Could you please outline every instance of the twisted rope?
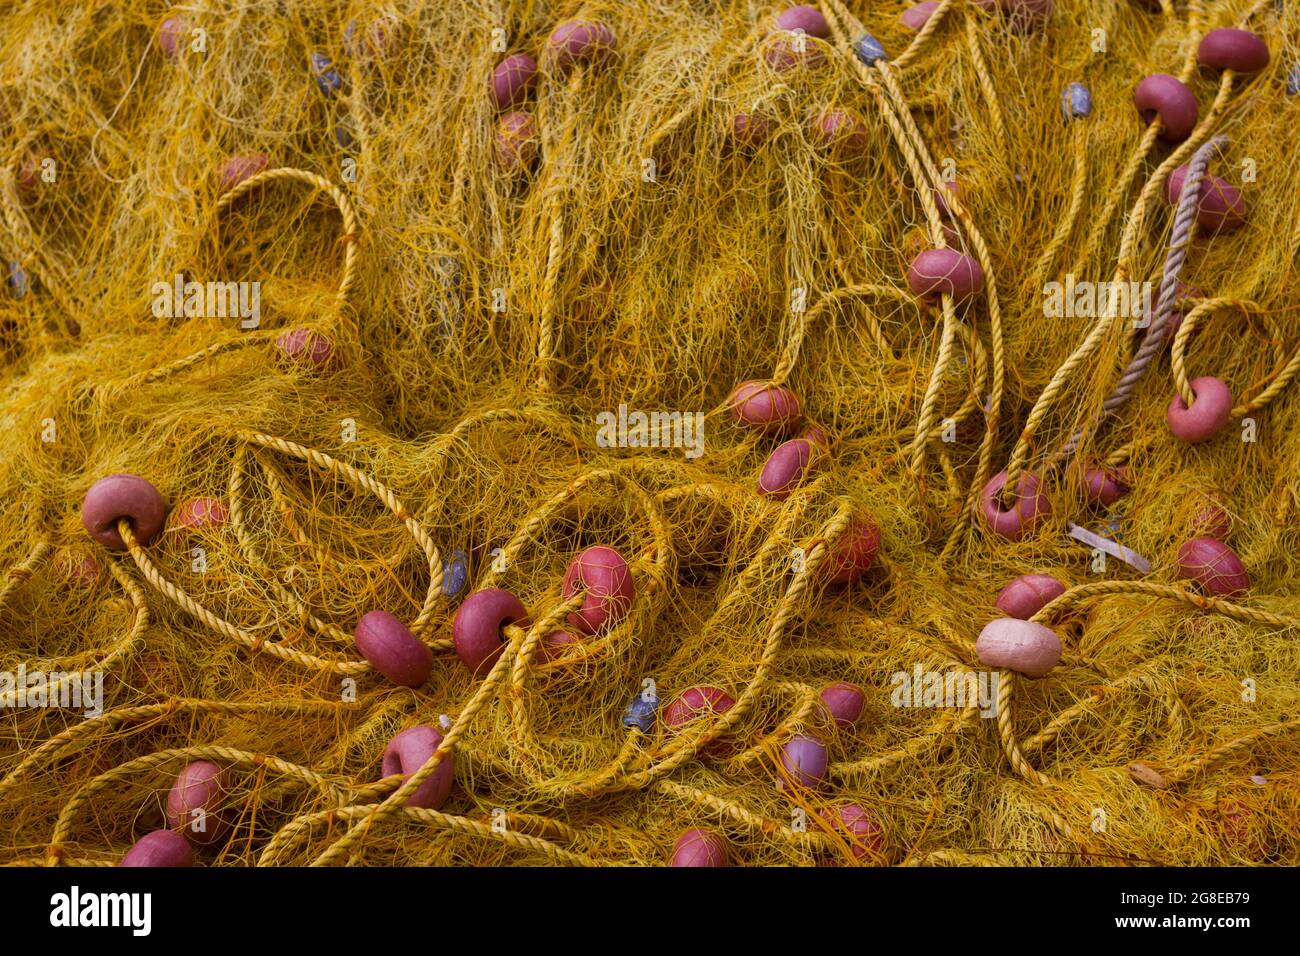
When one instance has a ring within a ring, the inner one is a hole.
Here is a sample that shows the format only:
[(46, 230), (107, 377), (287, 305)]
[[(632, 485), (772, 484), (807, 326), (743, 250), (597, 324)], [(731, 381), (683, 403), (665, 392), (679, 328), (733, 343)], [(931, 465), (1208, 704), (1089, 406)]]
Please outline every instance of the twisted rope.
[(343, 190), (322, 176), (306, 170), (289, 167), (281, 167), (261, 171), (244, 180), (222, 195), (217, 202), (217, 214), (226, 211), (236, 200), (261, 186), (282, 180), (298, 182), (312, 187), (328, 195), (336, 205), (342, 218), (343, 234), (340, 240), (345, 246), (343, 271), (336, 294), (340, 304), (346, 304), (349, 293), (354, 283), (357, 257), (358, 222), (351, 201)]

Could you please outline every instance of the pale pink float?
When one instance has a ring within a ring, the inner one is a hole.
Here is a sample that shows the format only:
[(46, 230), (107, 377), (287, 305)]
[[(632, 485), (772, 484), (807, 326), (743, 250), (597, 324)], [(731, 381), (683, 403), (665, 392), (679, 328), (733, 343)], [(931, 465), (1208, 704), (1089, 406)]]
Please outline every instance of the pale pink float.
[(983, 629), (976, 641), (976, 652), (981, 662), (988, 666), (1012, 670), (1030, 677), (1043, 677), (1058, 664), (1062, 653), (1062, 643), (1053, 631), (1037, 623), (1007, 617), (993, 620)]

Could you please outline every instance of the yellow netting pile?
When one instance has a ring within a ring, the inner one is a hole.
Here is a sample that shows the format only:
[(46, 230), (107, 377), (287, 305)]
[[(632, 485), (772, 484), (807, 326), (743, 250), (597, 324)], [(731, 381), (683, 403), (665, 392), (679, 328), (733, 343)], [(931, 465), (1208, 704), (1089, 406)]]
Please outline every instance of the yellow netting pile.
[[(1300, 168), (1293, 145), (1300, 122), (1300, 13), (1265, 0), (1059, 0), (1043, 23), (1021, 2), (942, 0), (919, 31), (899, 21), (905, 4), (822, 3), (827, 37), (778, 30), (779, 4), (344, 0), (89, 4), (18, 0), (0, 13), (0, 248), (10, 285), (0, 296), (0, 674), (102, 674), (102, 716), (34, 702), (0, 681), (0, 861), (108, 865), (165, 820), (168, 791), (187, 762), (223, 767), (222, 837), (195, 855), (202, 864), (665, 864), (688, 828), (720, 834), (732, 864), (1300, 863), (1300, 392), (1291, 380), (1300, 364)], [(1071, 589), (1037, 615), (1065, 645), (1059, 665), (1037, 680), (983, 664), (975, 643), (1004, 584), (1028, 572), (1054, 575)], [(583, 599), (562, 590), (569, 562), (592, 544), (615, 548), (629, 563), (636, 595), (626, 618), (565, 646), (548, 642)], [(79, 510), (92, 484), (123, 471), (149, 480), (171, 510), (160, 535), (115, 552), (87, 537)], [(1177, 230), (1164, 180), (1195, 157), (1242, 196), (1248, 221), (1238, 230)], [(453, 650), (453, 618), (469, 593), (504, 587), (528, 608), (529, 624), (505, 627), (497, 663), (473, 674)], [(1214, 502), (1232, 519), (1223, 535), (1251, 577), (1245, 594), (1216, 599), (1179, 575), (1178, 553)], [(353, 628), (373, 610), (389, 611), (433, 651), (432, 674), (416, 689), (384, 679), (359, 651)], [(998, 536), (982, 520), (981, 490), (1000, 471), (1041, 476), (1052, 513), (1018, 542)], [(1217, 438), (1194, 446), (1172, 436), (1165, 408), (1203, 375), (1223, 379), (1237, 406)], [(1179, 77), (1200, 107), (1190, 136), (1170, 143), (1133, 108), (1134, 85), (1153, 72)], [(984, 288), (969, 300), (917, 296), (906, 275), (918, 253), (953, 245), (979, 264)], [(803, 424), (782, 437), (737, 423), (727, 396), (753, 378), (788, 386), (802, 401)], [(1149, 283), (1145, 310), (1050, 315), (1049, 283)], [(788, 498), (758, 494), (760, 472), (781, 441), (815, 426), (826, 434)], [(1227, 26), (1263, 36), (1272, 58), (1251, 75), (1200, 64), (1201, 37)], [(438, 728), (444, 743), (413, 779), (381, 771), (387, 741), (417, 724)], [(547, 38), (570, 19), (606, 26), (614, 49), (566, 66)], [(819, 787), (782, 780), (781, 753), (797, 734), (823, 739), (830, 763)], [(488, 90), (494, 67), (521, 52), (540, 65), (508, 124)], [(829, 583), (840, 549), (872, 520), (884, 539), (874, 567), (856, 582)], [(1088, 505), (1078, 487), (1085, 468), (1123, 466), (1130, 491), (1109, 509)], [(669, 728), (667, 706), (690, 687), (719, 688), (732, 709)], [(1143, 350), (1167, 274), (1185, 320), (1172, 349)], [(866, 710), (853, 728), (835, 729), (817, 695), (840, 680), (862, 688)], [(447, 760), (456, 781), (437, 810), (404, 803)], [(1125, 548), (1148, 572), (1067, 534), (1073, 525)], [(678, 430), (639, 439), (637, 415), (675, 414)], [(991, 702), (945, 697), (965, 677), (994, 689)], [(1076, 82), (1091, 93), (1087, 109), (1063, 117), (1062, 90)], [(216, 315), (207, 283), (231, 283), (232, 308)]]

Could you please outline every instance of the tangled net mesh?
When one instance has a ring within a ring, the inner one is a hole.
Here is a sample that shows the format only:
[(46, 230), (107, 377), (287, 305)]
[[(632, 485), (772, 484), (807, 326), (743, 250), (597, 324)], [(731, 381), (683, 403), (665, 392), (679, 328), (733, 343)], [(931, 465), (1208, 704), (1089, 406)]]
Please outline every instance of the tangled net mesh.
[[(919, 34), (899, 23), (904, 4), (824, 3), (831, 36), (805, 39), (820, 67), (773, 68), (778, 5), (743, 3), (244, 2), (77, 4), (26, 0), (0, 14), (0, 207), (11, 294), (0, 297), (5, 447), (0, 456), (0, 671), (103, 671), (103, 714), (7, 704), (0, 716), (0, 860), (17, 865), (110, 865), (164, 818), (168, 789), (189, 760), (227, 767), (229, 832), (200, 858), (215, 865), (660, 865), (690, 827), (724, 834), (733, 864), (1255, 864), (1300, 862), (1300, 599), (1295, 592), (1300, 466), (1296, 253), (1300, 239), (1289, 71), (1300, 56), (1299, 15), (1273, 2), (1058, 0), (1045, 24), (944, 0)], [(1000, 672), (996, 720), (976, 706), (895, 706), (896, 674), (985, 672), (974, 644), (1004, 583), (1025, 572), (1052, 573), (1071, 589), (1037, 616), (1062, 635), (1062, 662), (1041, 680)], [(1043, 284), (1056, 279), (1161, 283), (1172, 244), (1185, 246), (1183, 329), (1111, 415), (1106, 402), (1146, 339), (1129, 319), (1045, 316)], [(787, 500), (757, 494), (757, 475), (777, 441), (731, 420), (728, 393), (749, 378), (788, 385), (830, 442)], [(560, 586), (573, 555), (594, 543), (616, 548), (630, 564), (637, 594), (626, 619), (553, 654), (541, 646), (574, 606)], [(158, 539), (113, 553), (86, 537), (78, 511), (89, 486), (118, 471), (145, 476), (174, 510)], [(1219, 135), (1208, 168), (1241, 188), (1250, 216), (1242, 230), (1179, 243), (1163, 180)], [(502, 168), (487, 78), (507, 51), (536, 54), (537, 160), (522, 177)], [(1204, 501), (1223, 505), (1252, 585), (1245, 597), (1215, 600), (1179, 578), (1177, 555)], [(907, 264), (944, 232), (934, 192), (956, 170), (955, 243), (984, 266), (985, 291), (969, 303), (912, 294)], [(481, 587), (509, 588), (531, 612), (491, 671), (470, 672), (452, 651), (452, 621), (464, 596)], [(416, 780), (381, 774), (381, 754), (396, 732), (441, 725), (457, 782), (440, 810), (404, 807)], [(391, 611), (434, 651), (433, 675), (417, 690), (386, 681), (359, 654), (352, 628), (374, 609)], [(1044, 475), (1053, 517), (1020, 542), (998, 539), (977, 518), (979, 491), (999, 469)], [(616, 409), (704, 411), (703, 454), (598, 442), (598, 416)], [(259, 280), (261, 320), (155, 315), (155, 283)], [(1240, 405), (1222, 437), (1191, 447), (1170, 435), (1164, 407), (1198, 375), (1221, 376)], [(1202, 108), (1191, 137), (1169, 145), (1136, 118), (1131, 88), (1153, 71), (1183, 78)], [(649, 681), (664, 702), (692, 685), (723, 688), (737, 706), (680, 730), (628, 728), (623, 710)], [(1199, 69), (1197, 42), (1225, 25), (1252, 29), (1270, 44), (1270, 66), (1252, 77)], [(541, 52), (555, 24), (573, 17), (605, 23), (618, 39), (613, 59), (562, 71)], [(832, 585), (819, 570), (866, 515), (883, 533), (877, 565), (856, 583)], [(822, 787), (778, 786), (783, 742), (801, 732), (825, 738), (831, 759)], [(1092, 463), (1127, 467), (1132, 491), (1106, 512), (1089, 511), (1076, 482)], [(841, 680), (863, 688), (867, 709), (855, 727), (836, 730), (818, 704), (818, 689)], [(1068, 521), (1111, 536), (1152, 563), (1145, 574), (1065, 536)], [(825, 147), (808, 118), (851, 110), (861, 124), (859, 148)], [(276, 337), (303, 327), (333, 347), (324, 365), (287, 361)], [(202, 496), (222, 502), (229, 520), (195, 529), (176, 521), (177, 505)], [(847, 803), (867, 809), (884, 833), (871, 841), (823, 821)], [(772, 135), (754, 149), (735, 143), (736, 113), (766, 116)], [(1066, 122), (1058, 104), (1069, 81), (1091, 88), (1092, 115)], [(220, 172), (230, 157), (263, 154), (266, 167), (232, 188)], [(892, 57), (865, 65), (851, 47), (865, 28)], [(338, 90), (324, 96), (310, 61), (320, 51), (338, 72)], [(168, 17), (188, 27), (174, 56), (159, 47)]]

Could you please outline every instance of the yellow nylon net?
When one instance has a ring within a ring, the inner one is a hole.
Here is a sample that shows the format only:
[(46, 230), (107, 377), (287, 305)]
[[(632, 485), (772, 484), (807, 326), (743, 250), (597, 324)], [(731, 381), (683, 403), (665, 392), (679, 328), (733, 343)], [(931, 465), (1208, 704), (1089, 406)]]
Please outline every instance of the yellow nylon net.
[[(749, 2), (204, 2), (176, 8), (138, 0), (118, 4), (14, 3), (0, 15), (0, 244), (10, 284), (0, 298), (4, 441), (0, 461), (0, 673), (102, 674), (102, 715), (43, 703), (0, 682), (0, 862), (111, 865), (142, 835), (167, 826), (167, 792), (189, 761), (223, 767), (222, 838), (195, 853), (204, 865), (666, 865), (686, 829), (717, 833), (732, 865), (1249, 864), (1300, 863), (1299, 400), (1291, 383), (1300, 355), (1300, 172), (1291, 146), (1300, 117), (1300, 14), (1269, 2), (1058, 0), (1047, 19), (943, 0), (919, 32), (899, 21), (905, 4), (822, 3), (826, 37), (780, 30), (781, 6)], [(1175, 310), (1188, 318), (1112, 412), (1107, 402), (1146, 341), (1137, 314), (1047, 315), (1048, 283), (1147, 283), (1154, 312), (1173, 239), (1186, 251)], [(1059, 665), (1037, 680), (983, 664), (975, 643), (1007, 581), (1033, 571), (1071, 588), (1038, 617), (1065, 645)], [(736, 422), (727, 396), (750, 379), (788, 386), (827, 439), (788, 498), (758, 494), (759, 474), (781, 439)], [(575, 555), (600, 543), (627, 559), (636, 592), (626, 618), (555, 653), (543, 647), (576, 605), (562, 584)], [(94, 482), (123, 471), (151, 481), (170, 510), (160, 535), (113, 552), (86, 536), (79, 508)], [(1206, 171), (1241, 191), (1248, 219), (1240, 230), (1177, 235), (1164, 180), (1220, 134)], [(1178, 553), (1208, 502), (1222, 506), (1251, 587), (1218, 599), (1179, 577)], [(466, 595), (489, 586), (512, 591), (531, 623), (504, 628), (498, 663), (473, 674), (453, 652), (453, 620)], [(353, 629), (372, 610), (390, 611), (433, 651), (433, 673), (416, 689), (385, 680), (359, 652)], [(981, 522), (980, 490), (1002, 469), (1042, 476), (1052, 515), (1016, 542)], [(1209, 374), (1228, 383), (1236, 408), (1216, 439), (1192, 446), (1171, 435), (1165, 407)], [(1139, 119), (1132, 88), (1152, 72), (1178, 76), (1200, 106), (1192, 134), (1172, 144)], [(944, 243), (980, 263), (984, 288), (968, 301), (915, 295), (906, 276), (917, 253)], [(540, 66), (522, 103), (533, 139), (504, 132), (488, 79), (505, 56), (525, 52)], [(1200, 38), (1225, 26), (1251, 30), (1269, 45), (1269, 66), (1251, 75), (1201, 66)], [(381, 756), (394, 734), (421, 724), (441, 729), (443, 749), (412, 778), (382, 773)], [(617, 42), (604, 61), (562, 66), (547, 38), (568, 20), (604, 24)], [(868, 515), (883, 535), (875, 566), (854, 583), (832, 584), (825, 569)], [(819, 786), (783, 780), (781, 753), (797, 734), (824, 740), (829, 763)], [(727, 712), (669, 728), (664, 708), (690, 687), (718, 687), (737, 703)], [(1131, 491), (1107, 510), (1087, 505), (1078, 478), (1098, 465), (1125, 468)], [(821, 688), (844, 680), (862, 688), (866, 709), (854, 727), (836, 729), (818, 702)], [(451, 795), (437, 810), (404, 803), (444, 760), (455, 765)], [(1066, 534), (1075, 524), (1150, 560), (1145, 572)], [(1089, 88), (1090, 115), (1062, 117), (1066, 84)], [(645, 729), (623, 719), (633, 699), (659, 702)], [(185, 523), (196, 498), (216, 501), (223, 520)], [(849, 806), (870, 816), (870, 833), (831, 824)], [(738, 142), (737, 114), (763, 124), (761, 143)], [(952, 700), (956, 686), (986, 688), (991, 700)], [(854, 53), (866, 31), (889, 59)]]

